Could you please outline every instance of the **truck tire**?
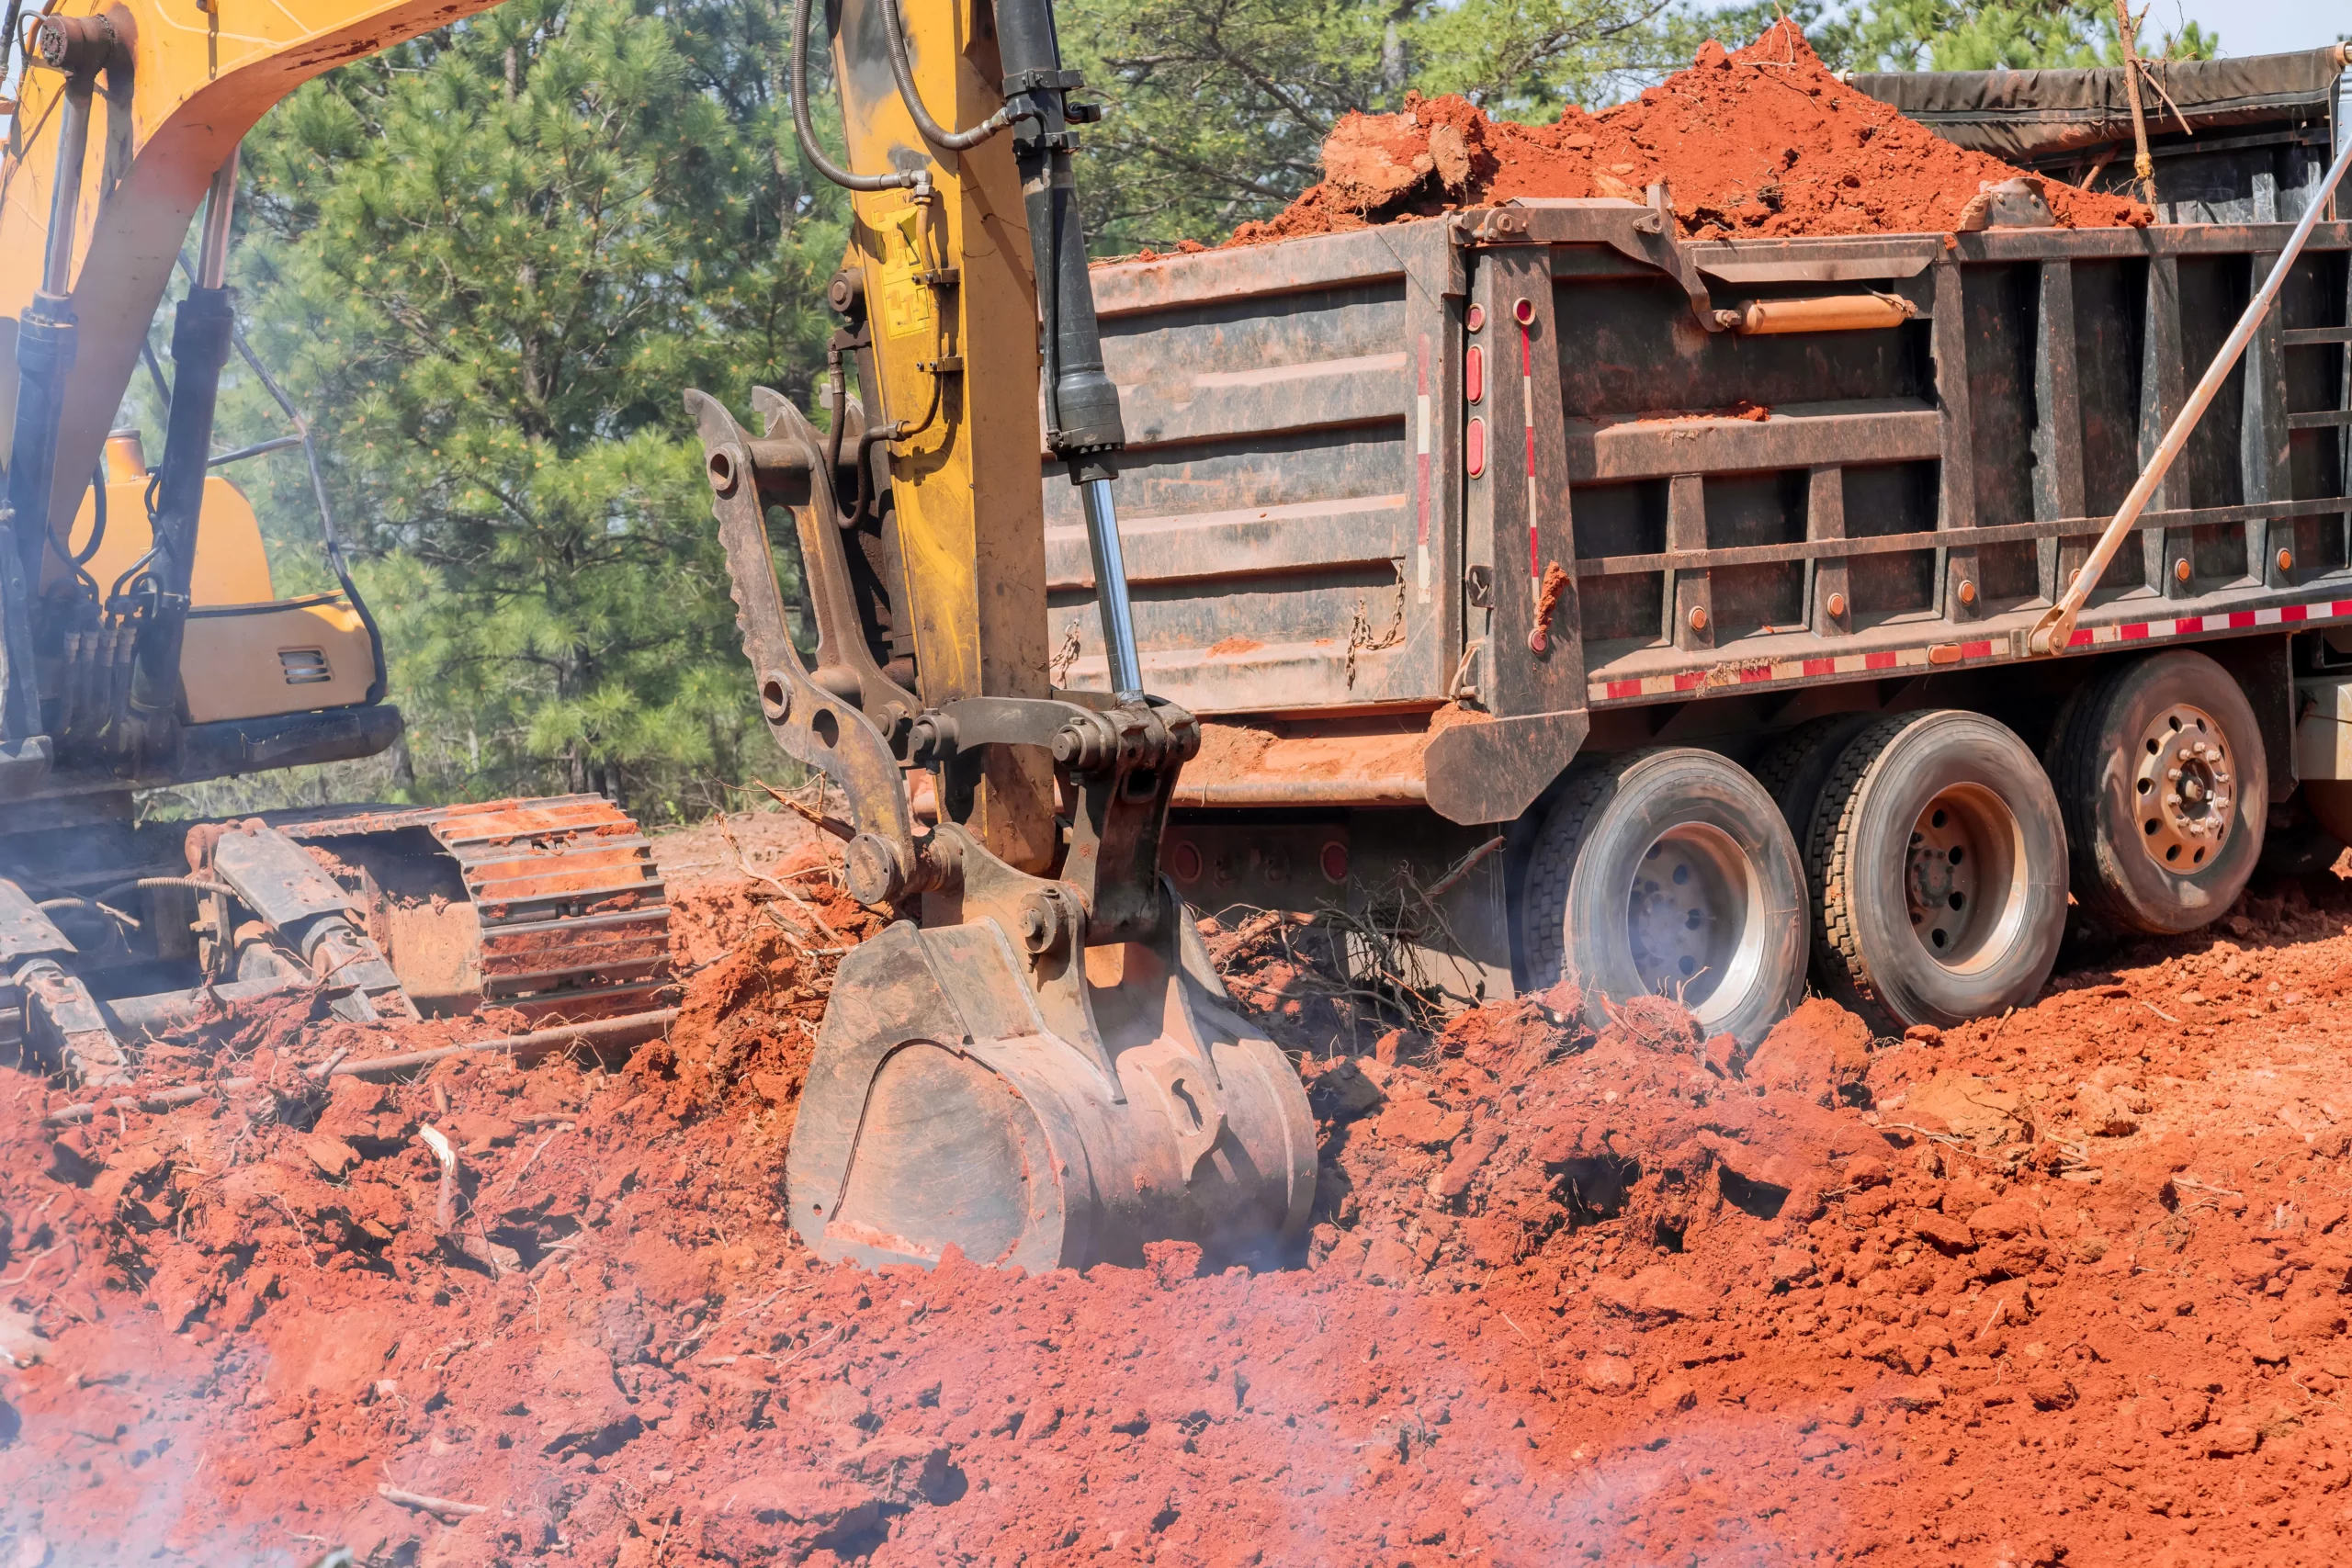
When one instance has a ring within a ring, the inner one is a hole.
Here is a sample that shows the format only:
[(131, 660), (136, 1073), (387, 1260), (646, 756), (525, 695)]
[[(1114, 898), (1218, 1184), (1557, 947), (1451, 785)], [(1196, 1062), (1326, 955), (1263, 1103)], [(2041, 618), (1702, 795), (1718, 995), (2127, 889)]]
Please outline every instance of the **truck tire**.
[(1876, 1032), (1892, 1034), (1916, 1023), (1946, 1027), (2025, 1001), (2040, 989), (2055, 962), (2068, 917), (2065, 838), (2057, 802), (2036, 758), (2016, 733), (1982, 715), (1944, 709), (1885, 717), (1868, 725), (1847, 744), (1825, 783), (1807, 845), (1817, 974), (1829, 994), (1861, 1015)]
[(1547, 814), (1528, 865), (1521, 904), (1530, 974), (1539, 987), (1565, 977), (1583, 989), (1588, 1021), (1604, 1022), (1603, 1002), (1660, 993), (1681, 997), (1707, 1035), (1728, 1032), (1744, 1044), (1758, 1041), (1801, 999), (1806, 964), (1804, 877), (1795, 844), (1774, 802), (1747, 773), (1718, 753), (1673, 747), (1600, 758), (1576, 771)]
[(1878, 716), (1868, 713), (1846, 713), (1821, 716), (1802, 722), (1770, 743), (1754, 770), (1756, 777), (1780, 807), (1797, 844), (1809, 842), (1812, 818), (1822, 790), (1847, 742)]
[(2240, 894), (2260, 858), (2268, 806), (2265, 753), (2256, 716), (2238, 682), (2212, 659), (2178, 649), (2141, 658), (2092, 680), (2071, 698), (2053, 732), (2049, 762), (2071, 846), (2071, 886), (2087, 919), (2120, 931), (2171, 935), (2198, 929), (2222, 915)]

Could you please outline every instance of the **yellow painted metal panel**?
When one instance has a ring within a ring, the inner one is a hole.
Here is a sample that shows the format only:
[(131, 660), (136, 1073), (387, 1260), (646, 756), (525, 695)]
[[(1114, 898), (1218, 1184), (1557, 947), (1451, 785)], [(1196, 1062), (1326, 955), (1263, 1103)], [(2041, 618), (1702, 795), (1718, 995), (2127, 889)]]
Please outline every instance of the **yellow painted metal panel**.
[(187, 623), (182, 664), (188, 719), (196, 723), (266, 716), (356, 705), (363, 702), (373, 677), (373, 653), (365, 626), (349, 604), (337, 600), (256, 606), (226, 614), (192, 615)]
[[(80, 17), (103, 10), (130, 40), (131, 70), (95, 98), (77, 227), (72, 299), (81, 326), (78, 354), (69, 379), (59, 438), (51, 527), (65, 527), (120, 402), (143, 338), (212, 174), (266, 109), (311, 76), (487, 8), (495, 0), (61, 0), (45, 9)], [(13, 320), (28, 302), (40, 280), (46, 239), (63, 77), (37, 68), (24, 73), (11, 157), (0, 158), (0, 314)], [(0, 362), (0, 378), (14, 387), (14, 361)], [(111, 191), (102, 183), (109, 164), (120, 175)]]
[[(232, 481), (216, 475), (208, 477), (198, 524), (198, 550), (189, 596), (197, 607), (265, 604), (276, 598), (258, 521), (248, 500)], [(107, 487), (108, 516), (105, 536), (85, 569), (105, 594), (148, 547), (153, 539), (144, 508), (145, 475), (110, 479)], [(85, 492), (69, 536), (77, 550), (85, 545), (95, 525), (96, 500)], [(43, 567), (43, 588), (66, 573), (64, 564), (51, 551)]]

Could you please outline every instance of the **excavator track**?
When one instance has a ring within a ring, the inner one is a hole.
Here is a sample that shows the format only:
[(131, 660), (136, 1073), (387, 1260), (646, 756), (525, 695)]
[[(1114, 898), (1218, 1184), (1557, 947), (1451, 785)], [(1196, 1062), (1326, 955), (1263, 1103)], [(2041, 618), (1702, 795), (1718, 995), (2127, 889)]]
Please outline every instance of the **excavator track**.
[(430, 1013), (506, 1008), (538, 1025), (610, 1019), (657, 1009), (671, 985), (666, 892), (649, 841), (634, 820), (602, 796), (584, 795), (399, 810), (374, 809), (270, 820), (280, 833), (330, 855), (345, 874), (357, 873), (370, 930), (419, 1010)]

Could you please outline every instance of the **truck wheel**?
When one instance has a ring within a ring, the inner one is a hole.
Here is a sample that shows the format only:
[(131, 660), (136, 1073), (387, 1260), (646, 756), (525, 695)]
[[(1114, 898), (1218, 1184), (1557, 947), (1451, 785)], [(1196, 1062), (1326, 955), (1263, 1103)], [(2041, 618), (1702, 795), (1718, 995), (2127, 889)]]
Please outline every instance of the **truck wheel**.
[(1867, 713), (1822, 716), (1801, 723), (1772, 742), (1755, 767), (1755, 776), (1780, 807), (1797, 844), (1809, 841), (1812, 817), (1825, 785), (1847, 742), (1878, 716)]
[(1828, 991), (1883, 1034), (1915, 1024), (1951, 1025), (2024, 1001), (2039, 989), (2055, 963), (2067, 916), (2065, 838), (2056, 799), (2032, 751), (2007, 728), (1974, 713), (1933, 711), (1877, 719), (1849, 741), (1824, 785), (1807, 845), (1818, 969)]
[(1795, 845), (1774, 802), (1748, 773), (1718, 753), (1678, 747), (1600, 758), (1573, 774), (1545, 818), (1527, 870), (1522, 903), (1530, 972), (1539, 986), (1565, 976), (1583, 988), (1589, 1021), (1604, 1021), (1601, 1003), (1651, 994), (1679, 996), (1708, 1035), (1728, 1032), (1744, 1044), (1759, 1040), (1801, 998), (1806, 964), (1803, 871)]
[(2268, 804), (2265, 755), (2255, 715), (2239, 684), (2215, 660), (2191, 650), (2172, 650), (2137, 660), (2092, 681), (2072, 697), (2052, 740), (2051, 771), (2066, 823), (2074, 894), (2090, 919), (2125, 931), (2165, 934), (2192, 931), (2221, 916), (2239, 895), (2259, 860)]

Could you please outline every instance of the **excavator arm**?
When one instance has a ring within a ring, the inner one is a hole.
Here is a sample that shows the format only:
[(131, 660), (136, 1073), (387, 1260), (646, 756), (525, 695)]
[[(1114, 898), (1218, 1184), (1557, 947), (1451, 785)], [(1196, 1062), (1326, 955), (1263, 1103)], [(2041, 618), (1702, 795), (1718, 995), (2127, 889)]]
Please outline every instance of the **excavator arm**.
[[(1317, 1173), (1313, 1127), (1298, 1079), (1279, 1050), (1234, 1013), (1190, 919), (1157, 870), (1161, 831), (1181, 769), (1200, 745), (1193, 716), (1146, 694), (1128, 608), (1114, 495), (1122, 430), (1117, 389), (1104, 375), (1070, 156), (1090, 108), (1072, 101), (1048, 0), (837, 0), (827, 9), (847, 157), (836, 164), (812, 132), (807, 67), (816, 6), (798, 0), (794, 39), (793, 102), (804, 153), (852, 196), (852, 240), (830, 297), (840, 316), (818, 421), (763, 389), (756, 435), (707, 394), (690, 392), (762, 706), (779, 746), (841, 784), (857, 822), (847, 857), (854, 893), (904, 918), (842, 961), (798, 1113), (786, 1171), (793, 1225), (823, 1256), (931, 1264), (953, 1246), (972, 1258), (1034, 1269), (1139, 1260), (1147, 1242), (1185, 1238), (1223, 1258), (1279, 1258), (1304, 1229)], [(1057, 691), (1048, 659), (1041, 452), (1049, 482), (1078, 485), (1089, 529), (1111, 692)], [(794, 648), (765, 520), (789, 511), (815, 626), (813, 658)], [(923, 831), (908, 812), (905, 776), (930, 772), (939, 820)]]

